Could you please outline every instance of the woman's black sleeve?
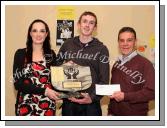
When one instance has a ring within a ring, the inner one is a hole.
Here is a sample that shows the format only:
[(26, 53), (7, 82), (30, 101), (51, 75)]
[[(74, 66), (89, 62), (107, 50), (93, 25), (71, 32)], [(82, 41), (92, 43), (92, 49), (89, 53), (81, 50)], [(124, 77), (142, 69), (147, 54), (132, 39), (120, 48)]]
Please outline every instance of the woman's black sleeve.
[(37, 87), (33, 84), (31, 80), (28, 76), (30, 74), (25, 74), (24, 71), (24, 62), (25, 56), (25, 52), (24, 50), (26, 49), (18, 49), (15, 54), (14, 56), (13, 71), (13, 80), (16, 91), (17, 90), (24, 93), (35, 94), (44, 94), (45, 90), (45, 88)]

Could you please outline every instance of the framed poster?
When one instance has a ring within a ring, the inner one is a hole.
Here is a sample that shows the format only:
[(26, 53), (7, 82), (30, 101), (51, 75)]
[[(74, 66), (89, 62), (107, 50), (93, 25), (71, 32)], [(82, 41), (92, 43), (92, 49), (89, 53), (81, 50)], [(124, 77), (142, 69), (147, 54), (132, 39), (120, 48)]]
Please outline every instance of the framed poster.
[(56, 41), (56, 45), (62, 45), (65, 41), (66, 40), (70, 38), (74, 37), (74, 20), (57, 20), (57, 36), (55, 37), (57, 37)]

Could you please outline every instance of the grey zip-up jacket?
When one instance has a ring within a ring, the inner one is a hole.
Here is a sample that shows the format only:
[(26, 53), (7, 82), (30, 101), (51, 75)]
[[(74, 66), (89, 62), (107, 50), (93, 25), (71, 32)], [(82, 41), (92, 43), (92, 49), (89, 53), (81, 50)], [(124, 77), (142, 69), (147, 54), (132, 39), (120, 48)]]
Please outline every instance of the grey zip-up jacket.
[(62, 46), (59, 51), (57, 61), (60, 63), (58, 64), (62, 64), (62, 62), (71, 60), (75, 63), (82, 66), (89, 66), (91, 71), (92, 79), (92, 86), (85, 91), (91, 96), (93, 102), (98, 101), (100, 101), (101, 97), (102, 96), (97, 96), (95, 92), (95, 84), (109, 84), (109, 53), (107, 47), (101, 42), (96, 38), (93, 38), (93, 40), (84, 45), (80, 41), (78, 36), (76, 37), (75, 37), (66, 41)]

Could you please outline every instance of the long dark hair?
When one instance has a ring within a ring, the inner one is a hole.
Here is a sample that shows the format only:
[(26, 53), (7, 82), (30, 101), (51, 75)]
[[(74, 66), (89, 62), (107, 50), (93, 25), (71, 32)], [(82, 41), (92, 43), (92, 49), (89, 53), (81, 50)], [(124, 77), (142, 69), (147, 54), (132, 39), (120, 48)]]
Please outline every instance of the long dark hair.
[(50, 31), (48, 26), (44, 21), (40, 19), (37, 19), (35, 20), (30, 24), (27, 35), (26, 47), (26, 51), (25, 64), (33, 62), (32, 61), (32, 52), (33, 50), (32, 45), (33, 41), (32, 43), (32, 38), (30, 34), (30, 33), (32, 29), (33, 24), (39, 22), (44, 24), (45, 26), (46, 32), (48, 33), (46, 38), (43, 44), (43, 47), (44, 55), (52, 53), (51, 52), (50, 37)]

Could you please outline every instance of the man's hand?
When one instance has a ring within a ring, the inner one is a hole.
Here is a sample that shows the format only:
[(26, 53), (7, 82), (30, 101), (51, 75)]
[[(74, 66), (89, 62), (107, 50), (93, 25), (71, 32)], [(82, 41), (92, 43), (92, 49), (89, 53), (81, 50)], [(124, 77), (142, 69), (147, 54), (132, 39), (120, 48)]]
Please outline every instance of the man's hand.
[(92, 103), (92, 100), (89, 94), (87, 93), (80, 93), (84, 96), (83, 97), (82, 99), (78, 99), (73, 97), (71, 98), (67, 98), (72, 102), (74, 102), (80, 104), (88, 104)]
[(114, 92), (113, 95), (109, 96), (110, 99), (114, 99), (118, 102), (125, 100), (124, 99), (124, 92), (118, 91), (119, 92)]
[(75, 63), (71, 60), (65, 63), (68, 65), (74, 65)]

